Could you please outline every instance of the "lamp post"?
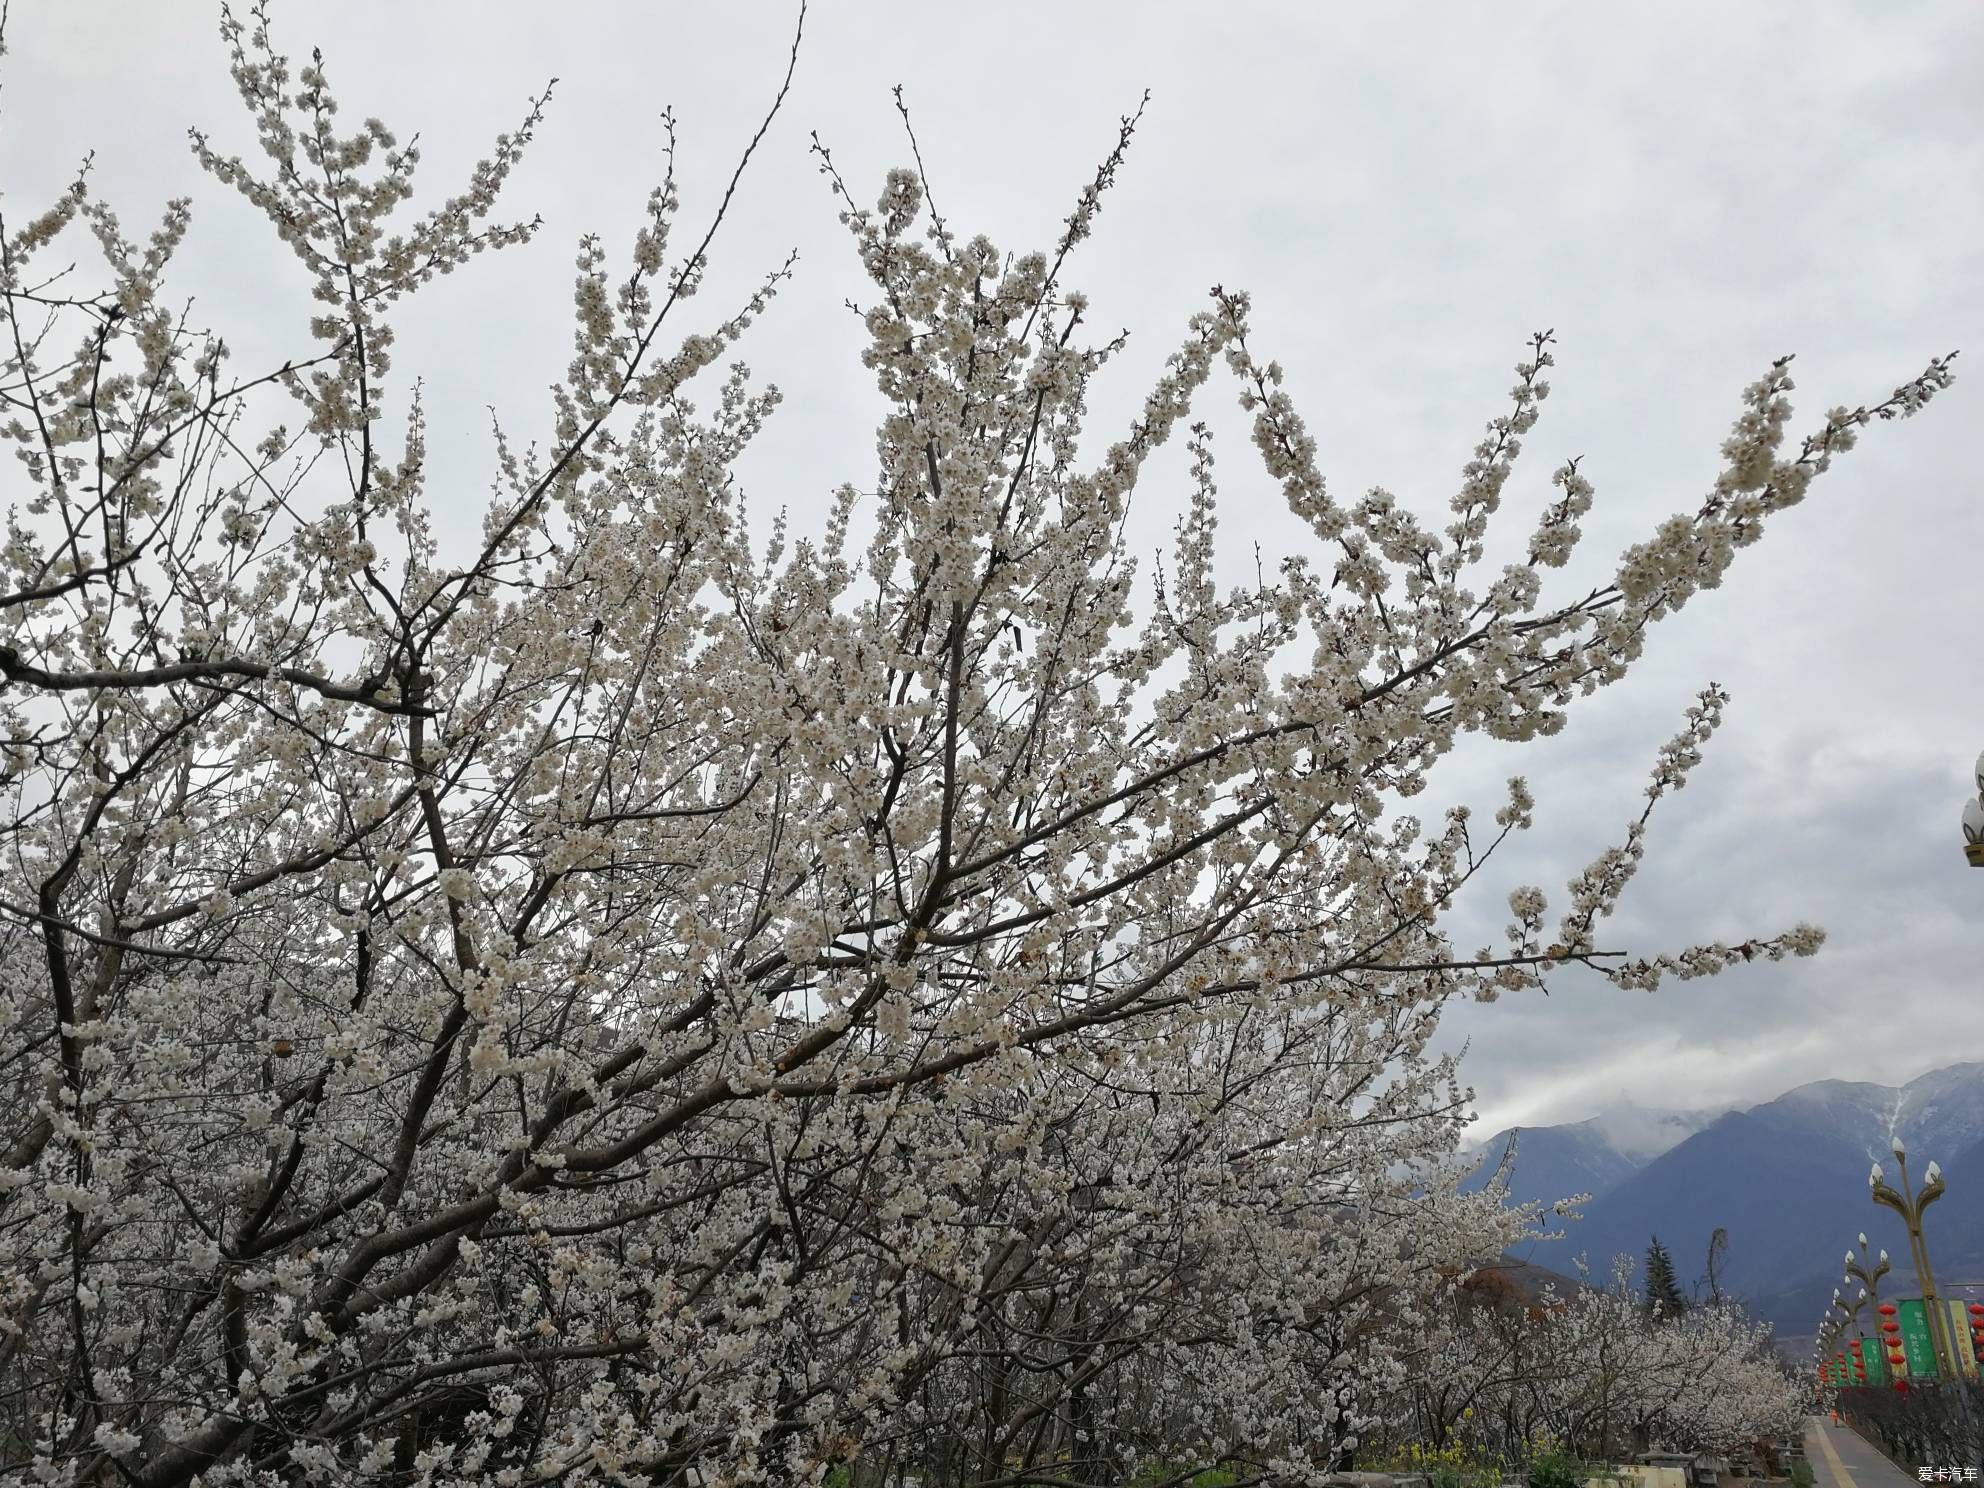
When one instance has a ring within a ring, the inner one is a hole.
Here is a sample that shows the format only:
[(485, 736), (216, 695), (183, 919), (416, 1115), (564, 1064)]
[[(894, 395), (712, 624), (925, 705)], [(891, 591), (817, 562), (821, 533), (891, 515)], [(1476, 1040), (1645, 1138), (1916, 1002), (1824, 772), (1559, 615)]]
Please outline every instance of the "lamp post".
[[(1873, 1164), (1869, 1177), (1871, 1199), (1899, 1213), (1905, 1222), (1928, 1320), (1939, 1372), (1952, 1379), (1961, 1379), (1961, 1368), (1947, 1335), (1946, 1321), (1938, 1304), (1922, 1228), (1922, 1215), (1927, 1206), (1944, 1193), (1945, 1187), (1939, 1166), (1931, 1160), (1924, 1172), (1922, 1189), (1911, 1192), (1906, 1165), (1906, 1148), (1898, 1135), (1891, 1140), (1891, 1148), (1900, 1169), (1901, 1191), (1886, 1184), (1880, 1163)], [(1980, 814), (1984, 814), (1984, 804), (1979, 804)]]
[(1857, 1298), (1849, 1300), (1838, 1288), (1834, 1288), (1832, 1307), (1836, 1310), (1838, 1317), (1837, 1331), (1842, 1340), (1848, 1336), (1863, 1337), (1859, 1322), (1859, 1311), (1866, 1304), (1868, 1293), (1862, 1288)]
[(1888, 1253), (1883, 1248), (1874, 1262), (1870, 1264), (1867, 1252), (1869, 1243), (1866, 1235), (1862, 1233), (1856, 1236), (1860, 1252), (1857, 1258), (1852, 1250), (1847, 1251), (1845, 1258), (1845, 1269), (1848, 1280), (1858, 1281), (1865, 1290), (1869, 1301), (1879, 1308), (1878, 1283), (1891, 1269)]
[(1867, 1306), (1867, 1288), (1862, 1288), (1858, 1296), (1850, 1303), (1841, 1303), (1847, 1312), (1847, 1323), (1853, 1324), (1853, 1342), (1857, 1348), (1867, 1340), (1867, 1330), (1859, 1322), (1859, 1315), (1861, 1308)]
[(1825, 1324), (1826, 1353), (1834, 1367), (1835, 1383), (1843, 1387), (1853, 1383), (1853, 1355), (1847, 1327), (1857, 1309), (1842, 1296), (1836, 1287), (1827, 1309)]
[(1962, 829), (1967, 860), (1971, 866), (1984, 867), (1984, 754), (1980, 754), (1974, 772), (1979, 795), (1966, 803), (1962, 816)]
[(1863, 1335), (1859, 1322), (1859, 1313), (1869, 1296), (1863, 1287), (1856, 1298), (1849, 1300), (1835, 1287), (1832, 1300), (1832, 1315), (1845, 1382), (1849, 1384), (1864, 1384)]

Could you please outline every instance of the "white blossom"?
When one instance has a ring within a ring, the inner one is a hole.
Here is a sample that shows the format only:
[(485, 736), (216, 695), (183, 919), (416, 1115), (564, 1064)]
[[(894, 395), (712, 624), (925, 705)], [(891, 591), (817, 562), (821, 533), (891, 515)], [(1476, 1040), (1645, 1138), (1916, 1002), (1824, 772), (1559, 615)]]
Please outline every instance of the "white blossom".
[[(1546, 1215), (1462, 1188), (1471, 1090), (1431, 1046), (1444, 1008), (1598, 974), (1631, 988), (1819, 950), (1815, 927), (1661, 952), (1602, 938), (1648, 849), (1652, 806), (1688, 782), (1729, 700), (1709, 686), (1660, 750), (1625, 836), (1572, 878), (1554, 941), (1541, 887), (1511, 892), (1506, 946), (1469, 955), (1448, 938), (1454, 904), (1538, 807), (1521, 775), (1495, 810), (1401, 811), (1466, 736), (1536, 740), (1639, 662), (1647, 628), (1693, 601), (1875, 421), (1912, 415), (1950, 382), (1950, 361), (1793, 442), (1787, 360), (1747, 389), (1708, 495), (1624, 551), (1597, 590), (1556, 589), (1595, 497), (1573, 461), (1514, 564), (1478, 573), (1556, 358), (1539, 332), (1450, 494), (1341, 496), (1244, 290), (1215, 288), (1114, 437), (1090, 436), (1089, 398), (1124, 342), (1093, 339), (1071, 273), (1140, 120), (1130, 115), (1046, 250), (1012, 253), (939, 217), (919, 161), (857, 195), (819, 145), (823, 188), (865, 277), (862, 363), (881, 405), (873, 471), (830, 475), (823, 536), (747, 513), (738, 474), (782, 400), (737, 353), (792, 271), (786, 260), (712, 313), (697, 305), (726, 203), (680, 248), (673, 128), (632, 244), (578, 243), (571, 347), (539, 426), (490, 429), (494, 489), (472, 540), (444, 543), (432, 503), (486, 477), (429, 434), (393, 336), (405, 300), (538, 225), (493, 215), (548, 106), (539, 96), (453, 194), (410, 216), (420, 149), (378, 120), (341, 124), (324, 59), (293, 65), (259, 5), (221, 31), (260, 154), (245, 160), (194, 134), (198, 163), (260, 216), (309, 281), (308, 343), (282, 364), (240, 374), (166, 281), (192, 212), (176, 200), (140, 243), (80, 183), (13, 227), (0, 271), (14, 496), (5, 534), (4, 765), (13, 839), (0, 878), (0, 1399), (0, 1478), (152, 1473), (158, 1482), (353, 1484), (404, 1472), (436, 1488), (568, 1482), (818, 1483), (850, 1461), (975, 1483), (1090, 1455), (1097, 1474), (1242, 1455), (1275, 1482), (1316, 1483), (1438, 1379), (1488, 1391), (1511, 1350), (1557, 1361), (1535, 1396), (1552, 1419), (1585, 1420), (1596, 1387), (1632, 1421), (1710, 1445), (1785, 1423), (1788, 1400), (1740, 1317), (1709, 1309), (1649, 1326), (1636, 1301), (1602, 1289), (1511, 1322), (1455, 1295)], [(1235, 395), (1256, 458), (1305, 534), (1249, 587), (1217, 591), (1216, 395)], [(1176, 542), (1140, 570), (1125, 515), (1176, 490)], [(57, 240), (81, 224), (96, 242), (87, 266)]]

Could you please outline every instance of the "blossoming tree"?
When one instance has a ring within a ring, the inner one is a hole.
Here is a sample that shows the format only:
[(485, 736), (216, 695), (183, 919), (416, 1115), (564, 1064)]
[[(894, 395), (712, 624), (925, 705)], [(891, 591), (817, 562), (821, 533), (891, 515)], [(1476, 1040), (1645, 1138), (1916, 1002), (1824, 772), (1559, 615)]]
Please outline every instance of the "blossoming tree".
[(1671, 1316), (1651, 1311), (1629, 1284), (1633, 1258), (1621, 1256), (1604, 1287), (1585, 1283), (1569, 1297), (1550, 1289), (1532, 1302), (1482, 1287), (1483, 1271), (1464, 1284), (1427, 1339), (1399, 1399), (1389, 1408), (1386, 1434), (1463, 1447), (1489, 1459), (1520, 1463), (1534, 1443), (1547, 1439), (1598, 1462), (1652, 1448), (1723, 1453), (1794, 1434), (1810, 1393), (1778, 1354), (1768, 1329), (1725, 1302), (1705, 1305)]
[[(1788, 365), (1749, 387), (1714, 489), (1622, 556), (1609, 585), (1546, 600), (1595, 494), (1567, 463), (1517, 565), (1480, 576), (1485, 534), (1548, 389), (1549, 336), (1535, 337), (1437, 532), (1386, 493), (1339, 501), (1239, 291), (1215, 289), (1127, 433), (1098, 452), (1081, 442), (1085, 395), (1119, 343), (1084, 339), (1084, 300), (1063, 281), (1135, 127), (1117, 140), (1050, 251), (1011, 258), (933, 215), (919, 171), (893, 171), (873, 211), (819, 158), (874, 292), (865, 362), (886, 404), (872, 494), (833, 493), (822, 541), (748, 530), (731, 471), (779, 402), (728, 357), (791, 268), (700, 330), (684, 330), (723, 210), (680, 252), (672, 161), (623, 265), (590, 237), (579, 248), (573, 352), (541, 438), (492, 434), (496, 488), (476, 543), (452, 553), (430, 527), (430, 492), (462, 475), (427, 445), (418, 395), (392, 359), (395, 312), (434, 278), (535, 234), (493, 213), (542, 116), (541, 98), (456, 195), (409, 219), (419, 153), (374, 119), (343, 132), (320, 59), (293, 69), (258, 10), (222, 30), (263, 157), (251, 164), (193, 135), (198, 163), (265, 215), (312, 285), (312, 352), (252, 374), (165, 298), (187, 202), (138, 243), (82, 181), (38, 215), (0, 222), (0, 380), (11, 474), (0, 608), (6, 852), (0, 881), (0, 1472), (50, 1483), (440, 1483), (817, 1480), (839, 1463), (948, 1481), (1113, 1480), (1135, 1463), (1244, 1457), (1293, 1480), (1337, 1461), (1400, 1371), (1422, 1281), (1512, 1241), (1536, 1216), (1454, 1192), (1465, 1091), (1426, 1044), (1446, 1000), (1536, 986), (1570, 962), (1632, 987), (1815, 948), (1817, 932), (1627, 956), (1596, 938), (1640, 858), (1645, 820), (1579, 878), (1553, 937), (1540, 891), (1519, 891), (1505, 948), (1456, 949), (1439, 916), (1532, 807), (1518, 780), (1485, 839), (1463, 809), (1428, 827), (1394, 808), (1466, 734), (1518, 740), (1556, 731), (1574, 700), (1625, 675), (1649, 625), (1693, 599), (1873, 421), (1913, 413), (1950, 380), (1948, 362), (1787, 444)], [(1250, 417), (1258, 453), (1314, 540), (1249, 589), (1216, 592), (1213, 437), (1193, 409), (1223, 368)], [(1135, 614), (1122, 517), (1160, 446), (1187, 447), (1186, 513), (1151, 606)], [(1724, 702), (1712, 688), (1659, 760), (1650, 797), (1680, 785)], [(92, 281), (50, 255), (84, 230), (102, 260)]]

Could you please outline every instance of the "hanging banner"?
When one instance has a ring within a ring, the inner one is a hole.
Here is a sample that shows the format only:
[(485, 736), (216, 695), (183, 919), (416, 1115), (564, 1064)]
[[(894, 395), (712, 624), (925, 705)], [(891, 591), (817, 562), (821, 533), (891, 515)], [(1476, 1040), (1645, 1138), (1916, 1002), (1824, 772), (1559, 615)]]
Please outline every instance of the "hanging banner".
[(1966, 1302), (1939, 1299), (1947, 1310), (1948, 1321), (1946, 1328), (1949, 1337), (1954, 1341), (1960, 1369), (1965, 1376), (1974, 1379), (1980, 1375), (1971, 1337), (1971, 1323)]
[(1933, 1380), (1939, 1376), (1928, 1315), (1923, 1300), (1918, 1297), (1899, 1300), (1897, 1319), (1901, 1326), (1901, 1337), (1907, 1362), (1908, 1374), (1912, 1377)]
[(1886, 1386), (1891, 1380), (1884, 1348), (1876, 1338), (1869, 1338), (1863, 1346), (1862, 1355), (1865, 1366), (1866, 1378), (1869, 1385)]

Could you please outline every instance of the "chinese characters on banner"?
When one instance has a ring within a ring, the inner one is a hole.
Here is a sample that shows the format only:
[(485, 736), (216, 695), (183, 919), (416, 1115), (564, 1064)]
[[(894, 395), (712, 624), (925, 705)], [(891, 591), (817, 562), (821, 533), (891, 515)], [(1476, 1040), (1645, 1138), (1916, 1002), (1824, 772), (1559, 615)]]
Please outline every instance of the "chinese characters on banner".
[(1979, 1368), (1971, 1337), (1971, 1323), (1966, 1302), (1944, 1299), (1942, 1305), (1946, 1308), (1948, 1317), (1947, 1332), (1953, 1343), (1961, 1372), (1968, 1378), (1978, 1378)]
[(1899, 1300), (1897, 1313), (1909, 1377), (1933, 1380), (1939, 1375), (1928, 1315), (1923, 1300), (1918, 1297)]

